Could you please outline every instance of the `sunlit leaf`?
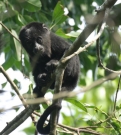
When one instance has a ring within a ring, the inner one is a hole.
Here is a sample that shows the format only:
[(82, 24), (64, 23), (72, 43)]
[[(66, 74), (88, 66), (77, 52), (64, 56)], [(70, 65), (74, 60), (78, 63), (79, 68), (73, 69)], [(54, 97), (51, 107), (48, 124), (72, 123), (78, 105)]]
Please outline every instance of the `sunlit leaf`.
[(86, 112), (87, 112), (87, 110), (85, 106), (79, 101), (73, 98), (68, 98), (64, 100), (66, 100), (66, 101), (74, 105), (75, 106), (76, 106), (80, 109)]
[(71, 31), (71, 32), (66, 34), (67, 36), (74, 37), (78, 37), (80, 33), (81, 32), (77, 32)]
[(53, 14), (53, 20), (55, 20), (60, 17), (64, 14), (64, 10), (63, 6), (62, 6), (60, 1), (59, 1), (54, 9)]
[[(64, 22), (67, 18), (66, 14), (65, 16), (64, 13), (64, 7), (62, 6), (60, 1), (59, 1), (54, 9), (52, 18), (53, 20), (54, 26), (56, 24), (60, 24)], [(52, 25), (52, 27), (53, 27), (53, 26)]]
[[(21, 59), (21, 47), (20, 42), (19, 42), (13, 37), (14, 42), (16, 50), (17, 58), (20, 62)], [(17, 38), (19, 39), (17, 34), (15, 30), (11, 30), (12, 34)]]
[(66, 35), (62, 30), (63, 29), (58, 29), (56, 32), (57, 35), (62, 37), (64, 38), (68, 38), (70, 37)]

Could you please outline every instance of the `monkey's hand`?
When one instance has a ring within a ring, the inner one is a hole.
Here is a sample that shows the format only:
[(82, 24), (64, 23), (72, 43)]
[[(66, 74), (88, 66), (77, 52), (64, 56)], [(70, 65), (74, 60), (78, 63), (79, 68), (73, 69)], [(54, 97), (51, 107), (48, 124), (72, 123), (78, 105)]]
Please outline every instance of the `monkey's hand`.
[(59, 62), (58, 60), (50, 60), (46, 65), (45, 69), (49, 72), (52, 73), (54, 72)]
[(37, 83), (39, 87), (40, 85), (43, 86), (45, 85), (47, 78), (47, 74), (45, 73), (41, 73), (43, 74), (39, 74), (37, 78)]
[(41, 91), (41, 87), (37, 87), (37, 86), (33, 89), (33, 93), (34, 93), (36, 98), (40, 97), (44, 97), (44, 93)]
[(46, 73), (41, 73), (43, 74), (39, 74), (37, 77), (37, 82), (35, 83), (37, 83), (35, 88), (33, 89), (33, 93), (34, 93), (36, 97), (44, 97), (44, 93), (41, 91), (42, 87), (46, 86), (46, 82), (48, 81), (47, 78), (48, 78)]

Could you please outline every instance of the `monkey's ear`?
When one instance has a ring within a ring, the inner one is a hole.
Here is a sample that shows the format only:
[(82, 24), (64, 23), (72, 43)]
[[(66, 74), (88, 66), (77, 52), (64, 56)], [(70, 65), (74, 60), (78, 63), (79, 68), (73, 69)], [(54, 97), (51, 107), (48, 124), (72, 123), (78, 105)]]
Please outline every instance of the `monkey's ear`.
[(42, 27), (48, 31), (48, 29), (44, 23), (42, 23)]

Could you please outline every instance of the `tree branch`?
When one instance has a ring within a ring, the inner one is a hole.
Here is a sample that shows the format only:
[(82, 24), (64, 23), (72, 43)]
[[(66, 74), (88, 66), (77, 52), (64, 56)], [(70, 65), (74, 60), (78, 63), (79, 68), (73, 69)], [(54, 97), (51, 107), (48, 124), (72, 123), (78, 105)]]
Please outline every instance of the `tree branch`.
[(80, 47), (77, 51), (70, 55), (62, 59), (62, 63), (64, 63), (76, 55), (77, 55), (82, 52), (84, 51), (96, 41), (101, 35), (105, 27), (106, 23), (103, 23), (101, 27), (100, 26), (100, 31), (98, 33), (93, 39), (92, 41), (91, 41), (83, 47)]
[[(72, 54), (76, 51), (77, 51), (80, 46), (86, 39), (96, 27), (101, 21), (102, 23), (103, 16), (104, 18), (104, 13), (105, 13), (104, 11), (108, 6), (109, 8), (113, 6), (113, 4), (118, 0), (108, 0), (104, 2), (104, 3), (98, 12), (92, 20), (91, 24), (88, 24), (81, 34), (79, 36), (75, 41), (74, 43), (65, 54), (64, 57), (68, 56)], [(24, 121), (25, 121), (25, 119), (29, 117), (29, 116), (38, 105), (34, 105), (34, 106), (27, 107), (25, 110), (12, 121), (8, 124), (4, 130), (0, 133), (0, 135), (5, 135), (10, 133), (11, 132)], [(55, 93), (57, 93), (61, 91), (61, 86), (62, 82), (61, 82), (63, 77), (65, 66), (66, 68), (67, 61), (66, 63), (62, 63), (62, 61), (60, 61), (59, 65), (56, 71), (56, 73), (58, 73), (56, 77)], [(53, 128), (53, 131), (57, 130), (56, 129), (56, 122), (53, 124), (55, 124)], [(74, 95), (74, 92), (72, 92), (71, 91), (70, 96)], [(94, 87), (94, 86), (99, 84), (101, 82), (96, 82), (98, 83), (92, 86)], [(85, 91), (88, 89), (83, 89), (83, 91)], [(103, 82), (106, 80), (100, 80)], [(66, 97), (68, 94), (70, 93), (66, 93)], [(27, 114), (27, 110), (29, 113), (30, 114)], [(19, 122), (21, 123), (17, 124), (19, 120)], [(55, 113), (58, 114), (58, 111)], [(29, 108), (30, 110), (29, 112), (28, 110)], [(57, 119), (55, 118), (54, 118), (55, 120), (54, 121)], [(114, 75), (117, 76), (117, 74)], [(59, 100), (55, 101), (58, 102), (58, 101)], [(10, 130), (7, 129), (10, 128)], [(100, 10), (103, 9), (102, 11)], [(1, 22), (0, 24), (2, 25)], [(58, 82), (60, 81), (61, 83)], [(92, 88), (87, 88), (90, 89)], [(63, 97), (65, 96), (64, 94)], [(15, 124), (16, 122), (16, 125), (13, 124)], [(56, 133), (55, 131), (54, 134)], [(110, 75), (109, 77), (111, 77)], [(107, 79), (109, 79), (108, 77)], [(14, 38), (14, 35), (13, 36)], [(16, 121), (17, 119), (17, 122)], [(5, 134), (2, 134), (3, 133)]]
[[(30, 106), (29, 106), (24, 110), (15, 118), (9, 123), (8, 124), (0, 133), (0, 135), (5, 135), (10, 133), (14, 130), (27, 119), (30, 115), (38, 106), (39, 105), (32, 105)], [(90, 83), (92, 84), (83, 88), (78, 91), (70, 92), (62, 92), (54, 95), (53, 101), (54, 100), (56, 100), (60, 98), (72, 97), (80, 93), (88, 91), (97, 86), (111, 79), (111, 80), (115, 78), (115, 77), (119, 75), (114, 73), (111, 74), (96, 81), (92, 83)], [(38, 104), (46, 102), (47, 101), (43, 98), (39, 98), (37, 99), (31, 99), (27, 101), (26, 100), (26, 104)]]
[(12, 34), (10, 30), (0, 21), (0, 23), (2, 26), (3, 27), (9, 32), (7, 33), (10, 33), (19, 43), (20, 41), (20, 40)]
[(118, 92), (120, 88), (121, 76), (120, 74), (118, 85), (116, 92), (114, 104), (114, 113), (116, 109), (116, 104)]
[[(116, 78), (119, 74), (113, 73), (111, 73), (111, 74), (107, 76), (102, 78), (95, 81), (89, 85), (82, 88), (77, 91), (66, 92), (66, 91), (59, 93), (54, 94), (53, 99), (54, 100), (55, 100), (68, 97), (73, 97), (81, 93), (87, 92), (88, 91), (95, 87), (97, 87), (99, 85), (103, 84), (105, 82)], [(30, 99), (25, 102), (28, 104), (35, 104), (42, 103), (46, 102), (46, 100), (52, 100), (52, 98), (49, 98), (45, 100), (46, 99), (42, 98), (37, 98), (39, 99), (34, 100), (36, 99)]]
[(14, 130), (20, 125), (31, 115), (34, 110), (38, 108), (38, 105), (34, 105), (30, 106), (25, 109), (18, 115), (10, 122), (8, 124), (0, 133), (0, 135), (8, 135), (9, 134)]
[[(97, 14), (95, 16), (92, 20), (90, 24), (88, 24), (82, 32), (77, 38), (73, 44), (69, 49), (64, 55), (60, 61), (58, 66), (56, 70), (56, 76), (55, 89), (55, 93), (60, 93), (61, 90), (62, 80), (64, 73), (65, 68), (67, 64), (67, 62), (63, 63), (62, 64), (62, 59), (72, 54), (77, 51), (80, 46), (87, 38), (93, 31), (96, 27), (96, 26), (102, 22), (104, 18), (105, 10), (106, 8), (110, 8), (114, 5), (117, 0), (108, 0), (104, 2), (102, 6), (103, 10), (98, 10)], [(51, 114), (51, 128), (50, 135), (56, 135), (56, 131), (57, 119), (59, 112), (59, 110), (55, 110), (55, 112)], [(57, 100), (56, 103), (61, 101)]]
[(16, 85), (10, 78), (2, 66), (0, 64), (0, 70), (3, 74), (7, 80), (13, 88), (19, 97), (22, 102), (25, 106), (26, 107), (24, 98), (22, 96), (19, 91), (18, 87)]
[[(37, 104), (31, 105), (26, 107), (26, 109), (22, 111), (19, 115), (16, 116), (18, 117), (16, 117), (10, 122), (8, 124), (0, 133), (0, 135), (6, 135), (10, 133), (14, 130), (28, 118), (32, 113), (32, 112), (38, 108), (38, 105), (39, 103), (40, 105), (40, 102), (38, 102), (38, 104)], [(0, 69), (3, 73), (12, 86), (17, 92), (19, 94), (20, 94), (17, 87), (11, 80), (7, 74), (2, 67), (1, 65), (0, 68)], [(50, 77), (53, 79), (49, 80), (51, 81), (47, 83), (46, 87), (44, 87), (43, 86), (42, 91), (46, 92), (48, 88), (49, 88), (52, 83), (54, 79), (54, 74)], [(45, 102), (47, 101), (43, 98), (40, 99)], [(25, 107), (27, 104), (25, 101), (24, 103)], [(19, 98), (21, 99), (24, 97)], [(36, 100), (35, 98), (34, 100)], [(36, 112), (35, 113), (36, 115)]]

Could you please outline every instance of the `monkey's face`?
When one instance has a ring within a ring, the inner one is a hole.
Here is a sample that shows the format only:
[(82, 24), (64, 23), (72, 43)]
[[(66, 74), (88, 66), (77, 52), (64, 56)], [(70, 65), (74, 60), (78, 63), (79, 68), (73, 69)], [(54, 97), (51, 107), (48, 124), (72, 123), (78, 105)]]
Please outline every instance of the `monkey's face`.
[(29, 55), (31, 57), (32, 57), (38, 54), (41, 56), (43, 55), (47, 55), (49, 58), (51, 55), (51, 47), (50, 32), (46, 26), (44, 24), (36, 22), (33, 22), (29, 24), (22, 28), (19, 35), (20, 40), (22, 45)]

